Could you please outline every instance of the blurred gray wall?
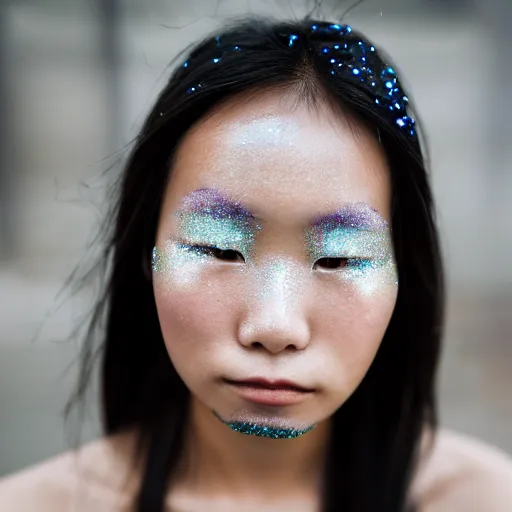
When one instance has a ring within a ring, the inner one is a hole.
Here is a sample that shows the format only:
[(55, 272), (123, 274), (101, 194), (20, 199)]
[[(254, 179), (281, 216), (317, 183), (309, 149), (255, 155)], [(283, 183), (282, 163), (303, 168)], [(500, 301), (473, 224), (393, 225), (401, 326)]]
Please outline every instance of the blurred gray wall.
[[(72, 2), (48, 1), (10, 2), (0, 12), (0, 261), (0, 476), (64, 450), (68, 441), (61, 412), (76, 375), (77, 344), (69, 339), (70, 330), (90, 305), (90, 293), (63, 302), (56, 295), (70, 271), (83, 255), (105, 201), (100, 173), (112, 163), (134, 135), (167, 76), (166, 66), (178, 50), (221, 24), (223, 18), (249, 11), (283, 16), (303, 15), (305, 2), (287, 1), (191, 0), (184, 2), (123, 0)], [(511, 106), (507, 91), (511, 66), (504, 64), (510, 45), (511, 4), (504, 0), (482, 3), (459, 0), (391, 0), (366, 2), (351, 11), (345, 20), (365, 33), (389, 53), (401, 69), (424, 122), (431, 149), (432, 182), (437, 201), (449, 287), (448, 325), (439, 385), (442, 424), (478, 436), (512, 453), (512, 378), (511, 374), (512, 278), (510, 268), (512, 207), (510, 202), (512, 157), (507, 127)], [(84, 440), (99, 433), (94, 392), (84, 421)], [(341, 12), (351, 4), (324, 1), (324, 13)]]

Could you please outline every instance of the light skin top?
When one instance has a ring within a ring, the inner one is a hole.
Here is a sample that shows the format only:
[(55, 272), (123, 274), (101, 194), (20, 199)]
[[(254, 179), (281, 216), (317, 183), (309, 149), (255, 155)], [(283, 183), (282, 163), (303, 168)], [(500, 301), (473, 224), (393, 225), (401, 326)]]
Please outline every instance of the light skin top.
[[(319, 491), (331, 416), (359, 386), (375, 356), (395, 307), (398, 285), (390, 231), (391, 184), (386, 159), (375, 135), (324, 106), (309, 108), (290, 94), (269, 91), (228, 101), (192, 128), (180, 145), (165, 194), (157, 231), (153, 277), (155, 300), (165, 345), (174, 366), (191, 393), (191, 415), (185, 447), (184, 468), (166, 499), (170, 510), (177, 511), (278, 511), (311, 512), (319, 510)], [(128, 466), (127, 453), (133, 441), (132, 431), (85, 445), (76, 465), (71, 452), (5, 480), (0, 486), (0, 510), (52, 511), (69, 510), (126, 511), (140, 475), (136, 473), (122, 490)], [(474, 440), (442, 430), (428, 459), (426, 450), (411, 490), (425, 512), (455, 511), (508, 512), (512, 509), (512, 463), (506, 456)], [(251, 378), (286, 379), (311, 390), (292, 403), (276, 405), (256, 403), (226, 381)], [(227, 424), (299, 433), (295, 439), (272, 439), (241, 434)], [(82, 492), (76, 499), (78, 481)]]

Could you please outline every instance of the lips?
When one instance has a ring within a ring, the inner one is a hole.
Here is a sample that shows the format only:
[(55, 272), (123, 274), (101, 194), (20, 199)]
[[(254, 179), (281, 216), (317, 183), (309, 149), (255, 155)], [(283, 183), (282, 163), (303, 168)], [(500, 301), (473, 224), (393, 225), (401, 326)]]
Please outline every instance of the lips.
[(286, 380), (277, 380), (273, 381), (262, 378), (249, 378), (251, 379), (237, 380), (227, 380), (230, 384), (234, 384), (240, 386), (246, 386), (254, 388), (274, 390), (287, 390), (303, 392), (310, 392), (314, 390), (301, 386), (294, 382)]
[(299, 385), (297, 383), (285, 380), (279, 380), (273, 381), (260, 378), (252, 378), (238, 381), (236, 380), (226, 380), (226, 383), (234, 390), (237, 395), (243, 399), (260, 405), (282, 407), (301, 403), (308, 398), (312, 394), (313, 390)]

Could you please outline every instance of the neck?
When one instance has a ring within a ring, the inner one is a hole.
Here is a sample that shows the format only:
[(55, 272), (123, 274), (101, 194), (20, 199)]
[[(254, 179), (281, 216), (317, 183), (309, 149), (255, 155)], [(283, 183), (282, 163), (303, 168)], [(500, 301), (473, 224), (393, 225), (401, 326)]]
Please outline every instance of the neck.
[(305, 434), (293, 439), (275, 439), (249, 435), (234, 431), (215, 417), (214, 413), (192, 398), (191, 411), (184, 459), (186, 463), (181, 479), (188, 484), (203, 490), (209, 489), (216, 494), (227, 493), (234, 496), (250, 493), (266, 496), (270, 498), (298, 492), (310, 495), (320, 493), (319, 487), (323, 477), (330, 422), (326, 420)]

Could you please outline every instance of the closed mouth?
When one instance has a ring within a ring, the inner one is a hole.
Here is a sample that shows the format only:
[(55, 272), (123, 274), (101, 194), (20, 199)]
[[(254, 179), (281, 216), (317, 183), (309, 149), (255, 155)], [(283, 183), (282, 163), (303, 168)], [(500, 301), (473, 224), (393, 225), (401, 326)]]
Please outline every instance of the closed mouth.
[(255, 389), (279, 390), (284, 391), (286, 390), (291, 391), (300, 392), (304, 393), (311, 392), (311, 390), (288, 384), (275, 384), (259, 382), (247, 381), (233, 381), (227, 380), (228, 383), (234, 385), (241, 387), (249, 387)]

